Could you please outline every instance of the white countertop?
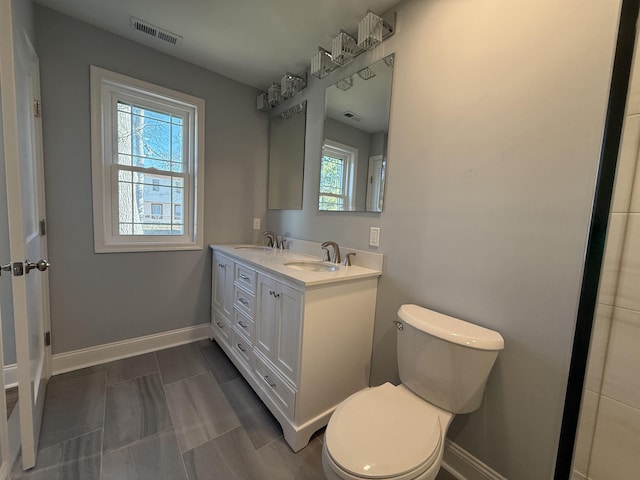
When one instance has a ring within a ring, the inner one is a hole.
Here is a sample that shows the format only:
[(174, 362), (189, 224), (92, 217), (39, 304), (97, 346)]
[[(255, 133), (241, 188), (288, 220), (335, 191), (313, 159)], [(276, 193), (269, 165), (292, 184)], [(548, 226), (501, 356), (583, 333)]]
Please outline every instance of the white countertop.
[(300, 270), (284, 265), (289, 262), (302, 261), (322, 261), (321, 257), (313, 256), (287, 250), (272, 249), (268, 251), (254, 250), (236, 247), (249, 246), (245, 244), (217, 244), (209, 245), (211, 249), (233, 257), (248, 265), (269, 270), (287, 278), (306, 287), (329, 283), (346, 281), (370, 277), (377, 277), (381, 275), (381, 271), (353, 265), (348, 267), (340, 264), (338, 269), (334, 271), (320, 271)]

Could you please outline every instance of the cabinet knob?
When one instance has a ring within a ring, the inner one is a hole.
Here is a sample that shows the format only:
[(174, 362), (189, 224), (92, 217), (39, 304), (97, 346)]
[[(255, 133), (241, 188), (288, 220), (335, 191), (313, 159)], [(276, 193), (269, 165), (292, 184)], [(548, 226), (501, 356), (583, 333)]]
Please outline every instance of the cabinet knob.
[(238, 342), (237, 347), (241, 352), (245, 353), (246, 351), (246, 349), (242, 346), (243, 345), (239, 343)]

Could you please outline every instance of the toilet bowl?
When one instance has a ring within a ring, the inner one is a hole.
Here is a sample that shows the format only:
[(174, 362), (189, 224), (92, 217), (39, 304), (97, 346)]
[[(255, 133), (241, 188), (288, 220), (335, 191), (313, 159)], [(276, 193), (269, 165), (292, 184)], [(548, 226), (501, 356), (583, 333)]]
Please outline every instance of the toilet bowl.
[(354, 393), (336, 408), (326, 428), (322, 457), (323, 469), (328, 480), (433, 480), (437, 475), (442, 461), (446, 432), (455, 414), (472, 412), (479, 407), (489, 374), (500, 350), (504, 348), (504, 340), (498, 332), (414, 305), (402, 305), (398, 312), (397, 331), (398, 370), (401, 382), (398, 386), (388, 383)]
[(385, 384), (354, 393), (336, 409), (330, 421), (325, 434), (323, 452), (323, 469), (328, 480), (390, 479), (397, 480), (432, 480), (437, 476), (442, 458), (445, 434), (453, 415), (428, 403), (402, 385)]

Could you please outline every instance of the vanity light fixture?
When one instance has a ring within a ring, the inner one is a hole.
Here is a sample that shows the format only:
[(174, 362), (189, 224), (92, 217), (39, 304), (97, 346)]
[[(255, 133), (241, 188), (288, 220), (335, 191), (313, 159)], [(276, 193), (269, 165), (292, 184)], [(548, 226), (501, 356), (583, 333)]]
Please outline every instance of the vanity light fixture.
[(363, 19), (358, 23), (358, 39), (357, 43), (359, 47), (369, 50), (373, 49), (394, 33), (395, 29), (395, 12), (389, 12), (384, 18), (369, 10)]
[(364, 80), (368, 80), (376, 76), (376, 73), (373, 67), (373, 65), (364, 68), (358, 71), (357, 73), (360, 78)]
[(287, 72), (281, 79), (281, 94), (284, 99), (291, 98), (302, 90), (306, 87), (306, 78)]
[(268, 102), (272, 107), (277, 105), (283, 101), (281, 93), (281, 86), (277, 83), (274, 82), (268, 89), (267, 93), (268, 95)]
[(330, 52), (321, 47), (318, 47), (318, 52), (312, 56), (311, 63), (311, 74), (320, 79), (325, 77), (334, 70), (340, 66), (334, 62), (333, 63), (332, 57)]
[(331, 54), (333, 62), (341, 66), (346, 64), (363, 51), (363, 49), (357, 45), (357, 41), (354, 37), (343, 31), (341, 31), (332, 41), (332, 52)]
[(337, 88), (343, 91), (345, 91), (349, 89), (353, 86), (353, 76), (351, 75), (347, 77), (346, 77), (335, 84)]
[(265, 112), (271, 110), (271, 106), (268, 99), (268, 94), (266, 93), (262, 93), (257, 96), (256, 107), (257, 105), (257, 110)]
[(302, 102), (300, 103), (295, 105), (285, 110), (280, 114), (283, 119), (288, 119), (295, 113), (301, 113), (305, 111), (306, 103), (307, 102)]
[(393, 54), (389, 55), (383, 59), (385, 63), (389, 68), (393, 68), (394, 66), (394, 60), (395, 56), (396, 55)]

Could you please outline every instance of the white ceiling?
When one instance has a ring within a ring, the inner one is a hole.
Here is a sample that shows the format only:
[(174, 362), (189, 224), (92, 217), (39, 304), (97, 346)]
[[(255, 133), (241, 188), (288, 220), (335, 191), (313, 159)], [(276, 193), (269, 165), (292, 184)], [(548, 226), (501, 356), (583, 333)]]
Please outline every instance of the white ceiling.
[[(300, 73), (308, 67), (311, 56), (319, 46), (330, 49), (332, 38), (342, 29), (357, 35), (357, 24), (369, 9), (380, 14), (390, 9), (399, 0), (34, 0), (40, 4), (168, 54), (185, 60), (257, 88), (266, 89), (271, 82), (279, 80), (285, 72)], [(182, 41), (174, 46), (130, 28), (130, 16), (135, 16), (144, 21), (183, 37)]]

